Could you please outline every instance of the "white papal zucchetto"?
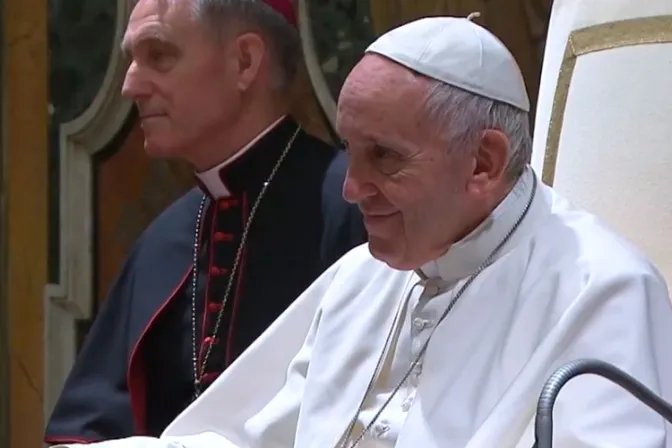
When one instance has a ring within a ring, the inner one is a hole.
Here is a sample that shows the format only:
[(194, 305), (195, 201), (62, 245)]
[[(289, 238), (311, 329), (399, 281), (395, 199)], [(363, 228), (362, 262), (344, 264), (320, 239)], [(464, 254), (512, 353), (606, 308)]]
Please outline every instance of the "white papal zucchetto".
[(530, 105), (522, 74), (513, 56), (502, 42), (490, 32), (468, 18), (446, 17), (430, 17), (420, 19), (391, 30), (380, 37), (366, 49), (366, 53), (376, 53), (388, 58), (422, 75), (485, 97), (512, 105), (522, 110), (529, 111)]

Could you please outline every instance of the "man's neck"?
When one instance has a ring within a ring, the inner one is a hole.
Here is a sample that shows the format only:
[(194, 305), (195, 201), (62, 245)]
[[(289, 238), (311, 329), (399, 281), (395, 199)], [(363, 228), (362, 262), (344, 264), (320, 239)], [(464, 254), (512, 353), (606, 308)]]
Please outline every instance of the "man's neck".
[[(466, 235), (450, 246), (444, 254), (422, 266), (422, 270), (427, 277), (440, 276), (445, 281), (453, 281), (474, 274), (490, 257), (499, 256), (506, 252), (494, 252), (499, 245), (508, 239), (508, 235), (520, 222), (521, 213), (528, 208), (536, 184), (533, 171), (527, 169), (512, 187), (505, 186), (497, 195), (493, 195), (492, 203), (497, 203), (484, 219)], [(497, 200), (500, 195), (502, 200)]]
[(220, 133), (221, 138), (208, 142), (208, 147), (194, 155), (191, 162), (197, 172), (203, 172), (223, 163), (235, 155), (244, 148), (259, 135), (280, 119), (287, 114), (287, 110), (283, 108), (267, 108), (256, 113), (241, 114), (239, 119)]
[(448, 252), (453, 245), (461, 241), (481, 226), (510, 194), (518, 182), (519, 177), (511, 181), (503, 182), (490, 197), (483, 201), (475, 210), (470, 213), (473, 217), (465, 222), (461, 230), (449, 241), (437, 247), (432, 253), (431, 260), (439, 258), (444, 254)]
[(460, 241), (480, 226), (482, 225), (499, 205), (507, 198), (513, 189), (517, 181), (503, 183), (490, 197), (483, 201), (483, 202), (473, 214), (472, 219), (466, 222), (464, 227), (461, 232), (459, 232), (453, 243)]

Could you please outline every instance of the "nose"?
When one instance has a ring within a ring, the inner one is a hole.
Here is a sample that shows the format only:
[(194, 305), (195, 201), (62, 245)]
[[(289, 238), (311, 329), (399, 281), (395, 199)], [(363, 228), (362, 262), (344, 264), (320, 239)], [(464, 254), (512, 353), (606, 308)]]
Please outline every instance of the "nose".
[(377, 189), (366, 174), (366, 170), (359, 167), (352, 163), (350, 163), (347, 172), (343, 187), (343, 196), (346, 201), (352, 203), (361, 203), (366, 199), (373, 196), (377, 193)]
[(122, 86), (122, 96), (137, 101), (145, 97), (151, 96), (151, 88), (150, 84), (135, 61), (132, 61), (128, 69)]

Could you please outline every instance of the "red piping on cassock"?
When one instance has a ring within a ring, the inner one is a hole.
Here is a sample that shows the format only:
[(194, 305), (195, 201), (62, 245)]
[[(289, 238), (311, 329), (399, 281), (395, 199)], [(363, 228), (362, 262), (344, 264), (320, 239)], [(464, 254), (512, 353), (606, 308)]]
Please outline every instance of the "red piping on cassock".
[(127, 374), (127, 382), (136, 435), (146, 435), (146, 373), (142, 362), (137, 362), (139, 357), (141, 344), (148, 331), (151, 327), (157, 318), (171, 301), (175, 298), (194, 268), (192, 263), (179, 283), (170, 295), (153, 315), (139, 337), (135, 344), (131, 353)]
[[(214, 258), (214, 240), (213, 235), (215, 231), (218, 212), (218, 202), (212, 202), (213, 211), (209, 242), (209, 257), (206, 281), (204, 299), (204, 303), (199, 347), (197, 347), (198, 351), (198, 365), (196, 371), (196, 375), (201, 375), (201, 366), (204, 355), (204, 344), (206, 336), (205, 332), (207, 324), (208, 310), (208, 300), (210, 296), (209, 288), (211, 279), (212, 272), (211, 267), (213, 266)], [(193, 294), (197, 294), (196, 290)], [(200, 378), (196, 378), (196, 380), (200, 380)], [(213, 338), (217, 336), (214, 334)], [(206, 232), (202, 232), (203, 235)], [(199, 248), (201, 243), (199, 242)]]
[[(235, 292), (227, 338), (226, 361), (227, 368), (231, 364), (234, 357), (234, 330), (239, 301), (239, 298), (242, 292), (242, 285), (246, 264), (247, 244), (243, 249), (238, 275)], [(244, 229), (246, 225), (248, 217), (248, 205), (247, 194), (243, 192), (243, 201), (242, 205), (243, 209), (242, 214), (242, 225)]]
[(70, 438), (62, 436), (60, 437), (47, 437), (44, 439), (44, 443), (49, 445), (54, 444), (90, 444), (99, 442), (100, 440), (93, 439), (89, 440), (80, 438)]

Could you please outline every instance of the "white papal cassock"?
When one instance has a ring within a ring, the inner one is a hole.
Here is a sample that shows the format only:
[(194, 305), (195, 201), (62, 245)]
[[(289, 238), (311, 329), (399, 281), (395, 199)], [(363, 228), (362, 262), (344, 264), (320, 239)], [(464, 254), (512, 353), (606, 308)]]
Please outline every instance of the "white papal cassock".
[(598, 215), (639, 246), (661, 270), (668, 281), (672, 280), (672, 117), (672, 0), (555, 0), (546, 49), (536, 118), (533, 166), (560, 192), (579, 205)]
[[(298, 300), (209, 390), (171, 425), (160, 440), (136, 438), (104, 443), (100, 447), (158, 447), (335, 448), (363, 400), (394, 321), (399, 321), (385, 365), (363, 407), (355, 436), (397, 381), (453, 296), (504, 238), (536, 192), (526, 217), (491, 265), (478, 275), (433, 335), (422, 362), (359, 447), (438, 448), (526, 448), (532, 446), (534, 409), (543, 383), (556, 368), (578, 358), (597, 358), (617, 365), (670, 401), (672, 397), (672, 308), (664, 281), (643, 255), (591, 215), (573, 207), (544, 184), (533, 182), (535, 175), (530, 168), (508, 196), (482, 225), (438, 260), (422, 268), (431, 279), (425, 280), (415, 272), (396, 271), (371, 257), (365, 245), (352, 251), (321, 276)], [(595, 376), (577, 377), (564, 388), (555, 407), (555, 445), (564, 448), (597, 447), (639, 448), (672, 446), (663, 420), (619, 387)]]

